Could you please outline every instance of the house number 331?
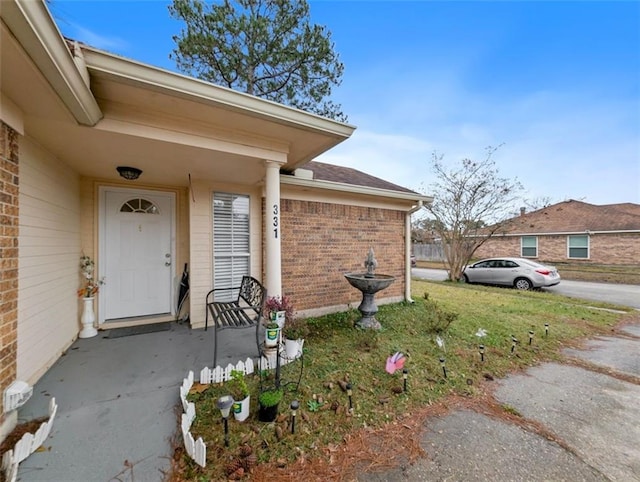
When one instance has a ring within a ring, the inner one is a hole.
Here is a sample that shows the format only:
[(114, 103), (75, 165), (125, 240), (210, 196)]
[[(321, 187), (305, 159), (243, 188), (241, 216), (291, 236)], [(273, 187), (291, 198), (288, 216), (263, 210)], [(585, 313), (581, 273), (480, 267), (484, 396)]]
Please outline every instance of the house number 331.
[(279, 207), (276, 203), (273, 206), (273, 227), (274, 237), (277, 239), (279, 235), (278, 233), (279, 229)]

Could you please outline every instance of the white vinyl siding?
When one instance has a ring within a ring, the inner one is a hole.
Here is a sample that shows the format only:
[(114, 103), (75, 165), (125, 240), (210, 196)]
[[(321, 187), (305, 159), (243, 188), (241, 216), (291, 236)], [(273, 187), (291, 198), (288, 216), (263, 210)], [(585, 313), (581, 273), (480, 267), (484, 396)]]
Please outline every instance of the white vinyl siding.
[(69, 168), (33, 144), (26, 138), (22, 138), (20, 146), (19, 233), (19, 268), (17, 378), (34, 384), (38, 379), (72, 343), (79, 331), (79, 302), (76, 292), (79, 286), (80, 238), (80, 198), (79, 177)]
[(571, 235), (567, 237), (568, 251), (568, 258), (573, 259), (589, 259), (589, 235)]
[[(215, 192), (213, 200), (213, 256), (214, 260), (213, 279), (213, 285), (216, 289), (236, 287), (240, 286), (242, 277), (250, 273), (250, 245), (249, 196), (229, 193)], [(237, 297), (237, 292), (224, 291), (216, 294), (216, 298), (219, 302)]]
[(524, 257), (536, 258), (538, 255), (538, 240), (537, 236), (521, 236), (521, 256)]

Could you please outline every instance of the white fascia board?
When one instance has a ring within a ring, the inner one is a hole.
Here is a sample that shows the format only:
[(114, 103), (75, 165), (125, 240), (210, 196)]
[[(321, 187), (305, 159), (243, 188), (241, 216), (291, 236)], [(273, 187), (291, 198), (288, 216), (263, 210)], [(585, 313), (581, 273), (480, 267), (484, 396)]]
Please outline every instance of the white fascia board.
[(355, 185), (330, 181), (314, 180), (301, 179), (288, 175), (280, 175), (280, 184), (284, 184), (315, 189), (321, 189), (369, 196), (382, 197), (411, 201), (418, 203), (429, 204), (433, 201), (433, 197), (412, 193)]
[(145, 84), (176, 95), (206, 103), (244, 112), (276, 122), (326, 134), (339, 138), (349, 138), (355, 129), (355, 126), (328, 119), (274, 102), (191, 77), (155, 67), (99, 50), (83, 44), (82, 48), (87, 66), (91, 70), (102, 72), (107, 75), (128, 80), (136, 84)]
[(13, 34), (75, 118), (81, 125), (94, 126), (102, 117), (102, 113), (91, 91), (85, 83), (68, 49), (65, 41), (50, 14), (44, 2), (40, 0), (1, 0), (0, 15)]

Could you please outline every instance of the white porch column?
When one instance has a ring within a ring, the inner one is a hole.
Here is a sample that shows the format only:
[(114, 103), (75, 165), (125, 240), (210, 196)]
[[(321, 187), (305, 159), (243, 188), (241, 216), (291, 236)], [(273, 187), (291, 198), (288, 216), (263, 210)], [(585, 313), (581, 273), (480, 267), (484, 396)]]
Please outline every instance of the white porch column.
[(267, 294), (269, 297), (282, 295), (281, 263), (281, 233), (280, 210), (280, 163), (272, 161), (266, 161), (265, 198), (265, 216), (264, 216), (266, 240), (266, 260), (265, 265)]

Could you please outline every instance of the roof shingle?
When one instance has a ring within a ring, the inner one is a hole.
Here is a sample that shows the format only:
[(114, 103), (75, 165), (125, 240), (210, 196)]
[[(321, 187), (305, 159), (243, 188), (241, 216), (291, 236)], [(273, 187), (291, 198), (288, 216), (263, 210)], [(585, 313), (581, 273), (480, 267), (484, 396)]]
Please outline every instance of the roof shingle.
[(574, 200), (568, 200), (513, 218), (511, 223), (505, 232), (514, 234), (567, 232), (604, 231), (617, 231), (640, 230), (640, 204), (627, 203), (603, 205), (596, 205)]
[(415, 194), (418, 194), (414, 191), (392, 183), (379, 178), (351, 168), (324, 163), (316, 161), (311, 161), (304, 166), (304, 168), (312, 171), (315, 179), (319, 180), (349, 184), (359, 186), (382, 189)]

